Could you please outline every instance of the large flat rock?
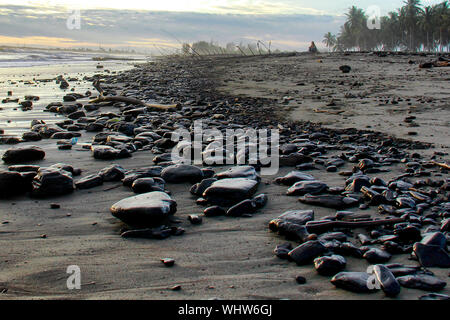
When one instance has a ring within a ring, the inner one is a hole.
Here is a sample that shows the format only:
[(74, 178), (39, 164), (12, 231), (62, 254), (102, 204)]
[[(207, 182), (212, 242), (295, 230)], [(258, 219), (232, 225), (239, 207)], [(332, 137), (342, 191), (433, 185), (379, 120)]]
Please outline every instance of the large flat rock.
[(256, 191), (258, 186), (258, 182), (254, 180), (243, 178), (235, 178), (233, 179), (222, 179), (215, 182), (208, 188), (207, 188), (203, 194), (203, 197), (208, 200), (209, 203), (219, 205), (230, 206), (252, 197)]
[(176, 202), (167, 194), (159, 191), (155, 191), (127, 198), (124, 199), (112, 205), (110, 210), (113, 216), (132, 226), (143, 227), (155, 226), (164, 222), (168, 217), (176, 212), (177, 206)]

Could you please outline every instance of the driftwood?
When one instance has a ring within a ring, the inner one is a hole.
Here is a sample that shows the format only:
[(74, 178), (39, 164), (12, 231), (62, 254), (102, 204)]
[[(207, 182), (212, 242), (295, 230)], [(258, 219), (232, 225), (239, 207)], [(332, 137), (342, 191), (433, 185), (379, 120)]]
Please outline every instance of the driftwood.
[(350, 229), (361, 228), (373, 227), (375, 226), (396, 224), (398, 223), (405, 222), (405, 218), (394, 218), (390, 219), (365, 221), (347, 222), (349, 221), (311, 221), (306, 223), (306, 227), (308, 231), (312, 233), (316, 232), (320, 232), (331, 229), (336, 228), (352, 228)]
[(334, 115), (338, 115), (345, 112), (345, 110), (341, 110), (333, 111), (328, 110), (314, 109), (313, 111), (316, 113), (326, 113)]
[(121, 96), (104, 96), (104, 90), (101, 88), (99, 80), (95, 80), (93, 84), (94, 88), (98, 91), (100, 95), (96, 98), (90, 100), (90, 103), (113, 102), (122, 102), (135, 105), (141, 105), (151, 109), (168, 110), (172, 110), (177, 108), (176, 104), (171, 105), (149, 104), (137, 99)]
[(433, 164), (442, 168), (447, 169), (445, 170), (450, 170), (450, 165), (449, 165), (446, 163), (441, 163), (434, 161), (432, 161)]

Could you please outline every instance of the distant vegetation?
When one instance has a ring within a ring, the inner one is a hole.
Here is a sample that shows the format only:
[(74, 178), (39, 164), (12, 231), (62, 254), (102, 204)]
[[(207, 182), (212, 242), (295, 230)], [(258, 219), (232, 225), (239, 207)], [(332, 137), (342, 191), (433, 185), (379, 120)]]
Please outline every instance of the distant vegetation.
[(36, 50), (59, 51), (81, 52), (92, 53), (100, 53), (123, 54), (136, 54), (140, 53), (133, 49), (111, 49), (113, 48), (106, 49), (101, 47), (97, 48), (61, 48), (55, 47), (33, 46), (14, 46), (0, 45), (0, 51), (12, 50), (16, 49), (27, 50)]
[(336, 36), (329, 32), (324, 35), (323, 43), (331, 50), (335, 51), (358, 50), (385, 50), (396, 51), (400, 50), (419, 51), (431, 51), (436, 52), (449, 51), (450, 17), (450, 7), (448, 1), (432, 6), (423, 6), (419, 0), (406, 0), (401, 8), (389, 13), (388, 16), (381, 17), (380, 22), (381, 29), (369, 29), (367, 23), (369, 18), (366, 14), (364, 10), (355, 6), (351, 7), (346, 15), (347, 20), (341, 28), (340, 33)]
[(279, 53), (281, 51), (277, 49), (273, 50), (271, 47), (271, 43), (266, 44), (261, 41), (257, 41), (256, 43), (246, 44), (241, 43), (237, 44), (231, 42), (227, 44), (223, 47), (213, 41), (208, 42), (204, 41), (199, 41), (192, 44), (184, 43), (182, 45), (182, 54), (187, 55), (191, 54), (198, 55), (206, 55), (229, 54), (255, 55), (275, 53)]

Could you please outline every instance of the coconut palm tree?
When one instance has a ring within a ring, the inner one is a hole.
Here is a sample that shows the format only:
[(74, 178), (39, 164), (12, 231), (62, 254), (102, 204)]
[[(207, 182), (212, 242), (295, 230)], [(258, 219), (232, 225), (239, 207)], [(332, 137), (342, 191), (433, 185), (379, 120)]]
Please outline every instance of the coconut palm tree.
[[(346, 14), (346, 20), (334, 42), (334, 50), (340, 50), (369, 49), (380, 48), (394, 50), (423, 50), (432, 51), (448, 49), (449, 45), (450, 25), (450, 8), (449, 1), (446, 0), (437, 5), (422, 7), (419, 0), (405, 0), (403, 6), (395, 11), (391, 12), (386, 16), (381, 18), (381, 30), (369, 30), (367, 26), (367, 16), (363, 10), (354, 6), (350, 8)], [(324, 42), (329, 48), (332, 42), (331, 37), (332, 33), (327, 33), (324, 37)]]
[(422, 9), (420, 6), (420, 0), (407, 0), (403, 2), (406, 5), (401, 9), (403, 9), (402, 13), (404, 16), (407, 29), (407, 33), (409, 37), (409, 43), (408, 48), (413, 51), (416, 47), (415, 42), (415, 36), (417, 29), (418, 16), (422, 13)]
[(422, 31), (424, 31), (426, 35), (426, 45), (425, 47), (427, 51), (430, 51), (430, 40), (429, 36), (433, 29), (433, 25), (434, 15), (433, 8), (430, 6), (426, 6), (428, 7), (425, 7), (418, 21), (418, 25)]
[(328, 47), (328, 48), (330, 52), (331, 48), (335, 46), (337, 40), (335, 35), (334, 35), (330, 32), (329, 32), (324, 35), (324, 38), (322, 42)]
[(351, 36), (355, 41), (354, 45), (358, 47), (359, 50), (361, 50), (362, 44), (365, 34), (367, 30), (367, 17), (362, 9), (355, 7), (357, 6), (352, 6), (346, 15), (347, 17), (347, 21), (346, 23)]
[[(439, 32), (439, 46), (440, 51), (442, 51), (444, 47), (445, 44), (448, 44), (449, 19), (449, 13), (450, 9), (449, 6), (448, 1), (445, 1), (435, 6), (436, 13), (435, 18), (436, 19), (435, 23), (437, 24)], [(447, 41), (444, 41), (444, 32), (448, 33), (447, 34)]]

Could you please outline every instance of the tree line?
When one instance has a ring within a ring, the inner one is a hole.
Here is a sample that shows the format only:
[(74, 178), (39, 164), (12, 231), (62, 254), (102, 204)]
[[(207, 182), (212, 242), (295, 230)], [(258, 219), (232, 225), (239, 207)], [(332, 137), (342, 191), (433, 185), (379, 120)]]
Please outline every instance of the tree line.
[(182, 43), (182, 54), (187, 55), (191, 54), (202, 55), (232, 54), (251, 55), (257, 55), (275, 53), (281, 52), (277, 49), (273, 50), (271, 47), (271, 42), (267, 43), (267, 44), (261, 41), (258, 41), (254, 43), (245, 44), (241, 42), (237, 44), (233, 42), (228, 43), (224, 46), (219, 45), (217, 42), (211, 41), (210, 42), (204, 41), (199, 41), (192, 44), (186, 43)]
[(339, 34), (335, 35), (330, 32), (324, 35), (323, 43), (331, 50), (336, 51), (347, 51), (351, 50), (366, 51), (371, 50), (394, 51), (417, 51), (438, 52), (449, 51), (450, 17), (450, 7), (448, 1), (444, 1), (438, 4), (430, 6), (423, 6), (419, 0), (406, 0), (401, 8), (391, 12), (386, 16), (379, 18), (379, 28), (370, 28), (376, 21), (371, 21), (369, 17), (364, 10), (355, 6), (351, 7), (346, 14), (346, 22), (341, 26)]

